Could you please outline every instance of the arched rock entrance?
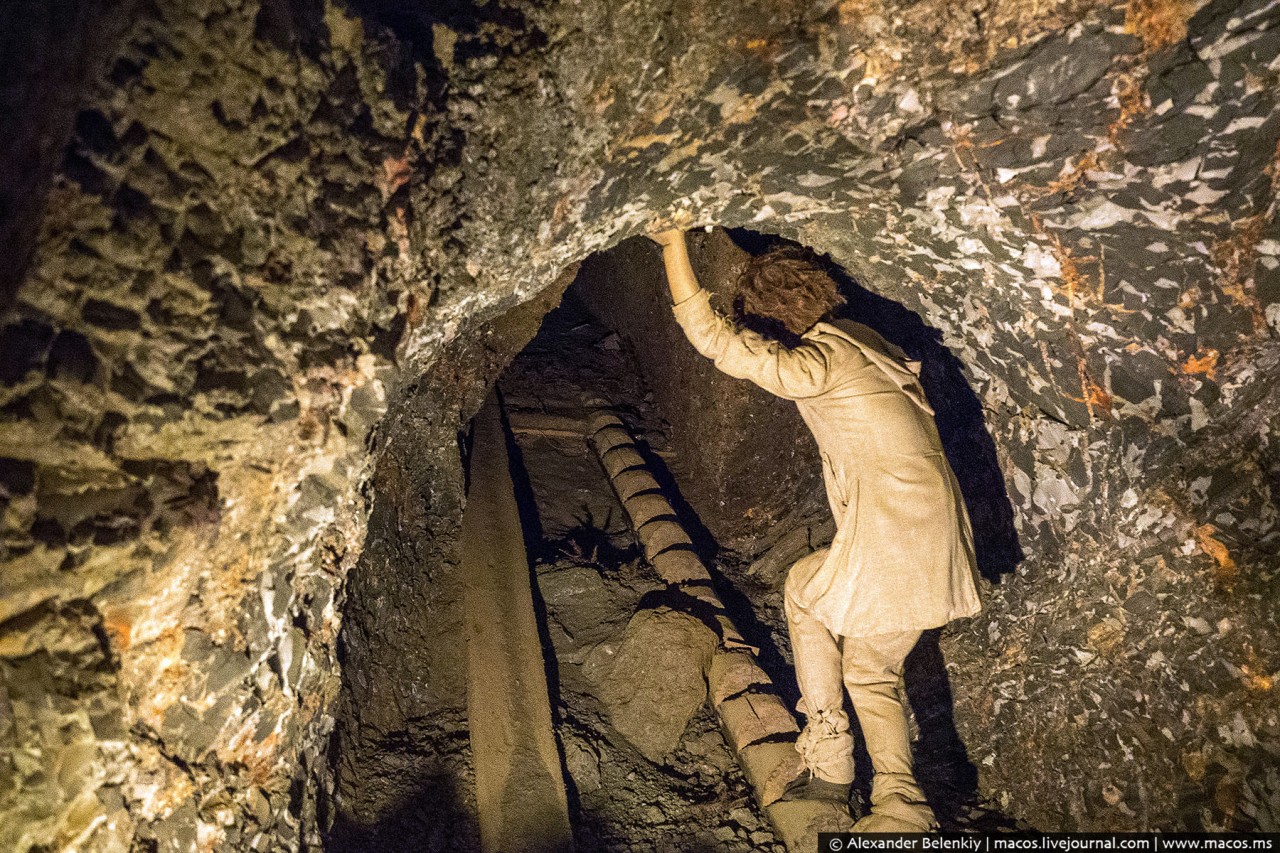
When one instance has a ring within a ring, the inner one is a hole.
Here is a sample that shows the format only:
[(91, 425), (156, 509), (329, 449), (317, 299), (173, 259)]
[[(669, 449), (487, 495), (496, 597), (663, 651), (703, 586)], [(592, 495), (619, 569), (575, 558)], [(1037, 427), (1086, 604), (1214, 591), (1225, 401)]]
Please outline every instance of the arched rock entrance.
[[(555, 721), (579, 846), (607, 850), (635, 839), (685, 849), (749, 834), (760, 850), (773, 843), (761, 812), (733, 805), (753, 795), (739, 772), (704, 760), (707, 750), (729, 759), (708, 711), (661, 722), (681, 700), (680, 666), (693, 666), (695, 683), (705, 680), (688, 629), (668, 636), (673, 650), (632, 648), (628, 639), (643, 621), (706, 611), (645, 561), (588, 437), (601, 414), (615, 413), (637, 439), (703, 561), (712, 569), (717, 594), (760, 657), (788, 719), (797, 696), (781, 609), (781, 584), (790, 562), (829, 542), (834, 531), (813, 442), (792, 404), (719, 373), (692, 349), (673, 320), (659, 251), (639, 236), (586, 259), (536, 298), (465, 338), (422, 379), (403, 412), (385, 426), (367, 546), (349, 584), (340, 646), (344, 685), (331, 754), (335, 787), (333, 849), (461, 849), (476, 845), (477, 812), (468, 744), (468, 635), (465, 599), (470, 579), (462, 558), (463, 468), (488, 467), (464, 441), (468, 416), (493, 386), (512, 440), (511, 465), (525, 531), (525, 548), (493, 540), (488, 548), (516, 547), (531, 561)], [(1016, 568), (1017, 535), (990, 437), (964, 371), (917, 314), (862, 287), (837, 265), (827, 264), (850, 301), (849, 315), (869, 324), (924, 362), (925, 387), (938, 409), (945, 445), (963, 481), (984, 565), (992, 582)], [(946, 827), (1008, 823), (982, 800), (954, 724), (950, 683), (934, 632), (913, 656), (908, 689), (922, 727), (921, 774)], [(725, 311), (730, 309), (737, 275), (747, 258), (787, 241), (752, 231), (714, 229), (691, 235), (695, 270)], [(662, 692), (644, 705), (645, 656), (664, 655)], [(618, 678), (631, 685), (625, 709), (608, 696)], [(641, 667), (629, 675), (611, 672), (614, 667)]]
[[(983, 722), (964, 732), (985, 792), (1044, 828), (1247, 826), (1274, 801), (1274, 699), (1277, 397), (1276, 64), (1280, 43), (1273, 2), (1005, 4), (976, 17), (954, 4), (720, 2), (543, 4), (516, 15), (451, 3), (445, 17), (396, 16), (394, 3), (156, 0), (99, 28), (87, 2), (70, 18), (22, 4), (0, 14), (21, 45), (56, 44), (77, 55), (47, 76), (44, 55), (12, 51), (14, 115), (43, 117), (2, 153), (9, 186), (32, 189), (5, 214), (3, 385), (3, 756), (17, 783), (0, 794), (0, 844), (220, 849), (320, 844), (314, 797), (338, 688), (337, 640), (348, 573), (361, 557), (372, 459), (382, 458), (381, 487), (418, 501), (411, 523), (446, 528), (457, 509), (457, 469), (395, 468), (408, 439), (446, 457), (488, 371), (520, 348), (484, 324), (546, 290), (565, 266), (683, 212), (692, 223), (764, 229), (825, 251), (859, 281), (919, 315), (969, 370), (996, 448), (1027, 559), (987, 595), (987, 620), (953, 636), (947, 660), (984, 662), (957, 689), (955, 704)], [(32, 205), (48, 189), (38, 230)]]

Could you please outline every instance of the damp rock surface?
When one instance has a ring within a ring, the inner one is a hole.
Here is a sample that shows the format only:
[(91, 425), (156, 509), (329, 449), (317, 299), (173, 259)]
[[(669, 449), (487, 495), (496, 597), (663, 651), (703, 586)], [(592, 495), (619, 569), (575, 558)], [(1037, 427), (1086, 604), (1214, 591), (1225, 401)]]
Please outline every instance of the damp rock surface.
[[(561, 621), (578, 603), (555, 578), (568, 574), (594, 573), (613, 601), (605, 639), (567, 633), (551, 633), (557, 674), (557, 728), (572, 793), (576, 842), (585, 850), (654, 851), (685, 849), (730, 850), (781, 850), (767, 822), (751, 798), (750, 789), (705, 700), (705, 676), (688, 655), (710, 654), (705, 642), (711, 631), (702, 624), (684, 624), (691, 616), (636, 609), (642, 596), (658, 589), (651, 568), (635, 561), (603, 571), (600, 565), (581, 565), (568, 557), (538, 566), (537, 583), (553, 620)], [(643, 697), (624, 708), (620, 700), (631, 696), (610, 696), (608, 687), (601, 688), (601, 673), (623, 675), (615, 665), (628, 636), (650, 641), (677, 632), (693, 641), (678, 660), (661, 647), (633, 642), (626, 648), (623, 669), (634, 678), (631, 691)], [(670, 694), (642, 672), (653, 673), (675, 664)], [(628, 619), (641, 623), (639, 630), (629, 630)], [(634, 715), (643, 706), (646, 717)], [(664, 693), (675, 705), (664, 704)], [(593, 662), (591, 653), (605, 660)]]
[[(447, 791), (448, 825), (465, 832), (465, 725), (460, 721), (450, 576), (464, 491), (465, 421), (556, 300), (573, 264), (660, 224), (724, 225), (792, 239), (827, 255), (867, 292), (852, 306), (917, 355), (978, 533), (985, 612), (940, 636), (952, 726), (987, 796), (1042, 829), (1255, 828), (1276, 811), (1279, 515), (1280, 233), (1277, 218), (1280, 29), (1275, 1), (985, 3), (978, 12), (940, 1), (456, 4), (415, 14), (391, 1), (155, 0), (103, 17), (96, 2), (5, 9), (2, 227), (5, 312), (0, 327), (0, 683), (2, 687), (0, 848), (320, 849), (333, 826), (360, 844), (384, 821), (424, 826), (421, 791)], [(762, 458), (758, 481), (794, 485), (759, 505), (770, 510), (811, 499), (802, 466), (770, 469)], [(667, 408), (693, 407), (700, 389), (653, 388)], [(769, 543), (747, 524), (739, 542), (743, 570)], [(530, 315), (505, 328), (494, 320), (523, 304)], [(724, 434), (718, 453), (745, 441)]]

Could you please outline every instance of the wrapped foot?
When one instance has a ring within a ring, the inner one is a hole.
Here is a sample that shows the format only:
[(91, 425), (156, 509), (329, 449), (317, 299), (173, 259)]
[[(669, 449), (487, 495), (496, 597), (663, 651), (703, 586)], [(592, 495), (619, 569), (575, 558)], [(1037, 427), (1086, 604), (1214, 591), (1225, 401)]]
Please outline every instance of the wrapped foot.
[(937, 830), (937, 823), (933, 811), (925, 801), (913, 801), (898, 795), (891, 795), (886, 797), (873, 798), (871, 813), (862, 818), (854, 827), (854, 832), (896, 832), (929, 833)]
[(806, 771), (802, 773), (787, 785), (779, 799), (783, 801), (804, 800), (815, 800), (833, 802), (847, 806), (851, 793), (851, 783), (835, 783), (823, 779)]

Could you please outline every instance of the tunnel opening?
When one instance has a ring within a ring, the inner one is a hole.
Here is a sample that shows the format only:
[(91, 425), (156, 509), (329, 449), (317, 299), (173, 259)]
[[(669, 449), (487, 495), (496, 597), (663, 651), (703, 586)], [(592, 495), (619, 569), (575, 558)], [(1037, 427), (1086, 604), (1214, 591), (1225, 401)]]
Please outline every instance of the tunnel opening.
[[(476, 458), (481, 418), (497, 418), (507, 470), (502, 476), (518, 531), (517, 561), (527, 581), (532, 633), (508, 642), (535, 646), (554, 733), (556, 767), (578, 849), (786, 849), (744, 770), (741, 747), (707, 690), (714, 651), (726, 645), (722, 616), (760, 670), (785, 719), (774, 739), (791, 751), (797, 690), (781, 603), (782, 582), (791, 563), (829, 542), (836, 529), (823, 493), (817, 447), (791, 403), (718, 373), (690, 347), (672, 318), (659, 249), (643, 237), (589, 257), (540, 299), (494, 321), (482, 336), (491, 358), (460, 405), (457, 426), (452, 497), (464, 521), (440, 530), (405, 522), (406, 506), (375, 508), (365, 557), (354, 575), (343, 634), (366, 656), (344, 654), (344, 703), (331, 748), (336, 787), (328, 849), (477, 849), (482, 823), (468, 706), (468, 643), (480, 643), (466, 621), (468, 583), (475, 579), (457, 545), (465, 536), (464, 493), (489, 460)], [(875, 295), (829, 259), (823, 260), (849, 301), (847, 311), (924, 362), (923, 379), (974, 521), (985, 575), (992, 581), (1013, 570), (1021, 553), (991, 440), (962, 368), (935, 331), (900, 303)], [(945, 827), (1014, 828), (1017, 822), (983, 799), (953, 718), (949, 682), (937, 631), (927, 634), (909, 661), (908, 694), (918, 726), (919, 775)], [(704, 586), (717, 603), (709, 609), (700, 582), (666, 581), (622, 487), (594, 434), (602, 421), (616, 425), (634, 467), (650, 477), (686, 545), (663, 545), (667, 557), (683, 549), (709, 572)], [(384, 607), (360, 599), (362, 573), (375, 571), (380, 542), (402, 560), (436, 561), (437, 566), (398, 566), (434, 628), (416, 626), (400, 648), (397, 670), (361, 671), (362, 661), (388, 661), (369, 649), (392, 624)], [(791, 241), (750, 230), (713, 228), (691, 236), (698, 281), (731, 313), (736, 278), (747, 259)], [(419, 678), (416, 713), (380, 710), (373, 679)], [(433, 485), (410, 475), (416, 487), (388, 492), (392, 502), (430, 500)], [(865, 809), (871, 765), (861, 750), (859, 800)], [(454, 387), (458, 377), (446, 371), (430, 381)], [(661, 671), (661, 690), (644, 688)]]
[[(1280, 825), (1277, 581), (1280, 549), (1280, 171), (1277, 1), (990, 4), (980, 19), (954, 4), (717, 2), (662, 4), (248, 0), (5, 4), (0, 226), (9, 247), (0, 269), (0, 849), (314, 850), (395, 836), (465, 850), (477, 840), (457, 583), (469, 420), (569, 284), (556, 270), (673, 216), (766, 229), (823, 249), (889, 303), (863, 293), (864, 312), (899, 316), (902, 345), (923, 360), (980, 542), (986, 614), (936, 639), (933, 669), (951, 672), (957, 738), (936, 738), (951, 702), (921, 713), (919, 753), (951, 756), (949, 787), (992, 794), (1000, 808), (1047, 830), (1271, 830)], [(623, 426), (677, 504), (695, 554), (717, 573), (711, 588), (750, 642), (777, 695), (787, 699), (785, 644), (772, 639), (770, 581), (823, 534), (793, 495), (812, 474), (801, 446), (770, 486), (714, 488), (768, 455), (750, 442), (729, 442), (718, 415), (745, 411), (759, 432), (786, 434), (779, 413), (698, 380), (648, 382), (669, 445)], [(555, 548), (625, 563), (638, 545), (600, 538), (592, 519)], [(717, 437), (696, 461), (680, 451), (681, 423)], [(977, 399), (957, 383), (933, 328), (969, 371)], [(1020, 541), (997, 499), (1007, 483)], [(651, 367), (688, 350), (674, 337)], [(971, 427), (985, 418), (995, 449)]]

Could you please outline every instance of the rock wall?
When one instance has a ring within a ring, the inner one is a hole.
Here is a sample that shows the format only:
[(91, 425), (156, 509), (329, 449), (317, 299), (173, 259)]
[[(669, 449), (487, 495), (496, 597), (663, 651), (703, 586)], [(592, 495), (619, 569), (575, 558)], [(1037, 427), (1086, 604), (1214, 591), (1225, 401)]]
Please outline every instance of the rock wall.
[[(364, 539), (366, 436), (387, 405), (394, 350), (407, 319), (420, 316), (438, 279), (429, 271), (448, 204), (426, 181), (405, 185), (416, 164), (448, 162), (431, 114), (427, 67), (392, 37), (367, 35), (360, 19), (330, 3), (209, 1), (123, 5), (95, 31), (87, 3), (73, 22), (51, 9), (24, 20), (6, 8), (6, 42), (33, 38), (33, 52), (56, 68), (60, 54), (40, 52), (40, 44), (61, 44), (48, 29), (75, 22), (75, 39), (114, 46), (83, 92), (70, 87), (73, 63), (41, 80), (60, 89), (52, 100), (37, 86), (24, 96), (32, 134), (13, 143), (33, 187), (49, 180), (22, 141), (54, 150), (57, 163), (28, 275), (3, 323), (0, 447), (4, 524), (0, 635), (0, 843), (4, 849), (249, 850), (314, 845), (314, 786), (308, 782), (333, 722), (325, 713), (338, 691), (335, 648), (345, 581)], [(6, 235), (27, 228), (37, 202), (5, 209)], [(65, 152), (55, 129), (80, 95)]]
[(103, 4), (97, 0), (61, 3), (13, 2), (0, 11), (0, 82), (4, 92), (4, 108), (0, 112), (0, 207), (0, 239), (7, 250), (0, 264), (0, 309), (7, 309), (25, 274), (35, 244), (49, 180), (71, 132), (78, 97), (86, 80), (117, 47), (119, 25), (115, 19), (103, 14)]
[[(0, 600), (0, 763), (16, 783), (0, 792), (0, 843), (19, 850), (74, 843), (89, 849), (229, 850), (316, 847), (331, 815), (314, 813), (339, 683), (336, 647), (346, 582), (363, 544), (369, 463), (387, 442), (415, 440), (412, 428), (366, 443), (372, 425), (464, 335), (551, 286), (566, 266), (663, 221), (748, 226), (826, 251), (866, 287), (917, 312), (966, 368), (994, 441), (1027, 559), (986, 592), (987, 612), (945, 637), (960, 730), (987, 791), (1013, 813), (1046, 828), (1246, 826), (1277, 806), (1276, 617), (1280, 243), (1276, 213), (1280, 10), (1265, 0), (989, 3), (976, 11), (939, 2), (732, 2), (450, 4), (428, 15), (386, 0), (344, 6), (320, 0), (159, 0), (138, 5), (92, 79), (74, 122), (57, 116), (5, 154), (31, 164), (33, 189), (71, 125), (24, 280), (3, 323), (0, 447), (5, 549)], [(433, 535), (403, 577), (380, 586), (381, 556), (358, 583), (365, 609), (442, 567), (457, 513), (458, 453), (447, 434), (488, 378), (486, 367), (457, 374), (472, 388), (420, 404), (444, 409), (422, 446), (440, 494)], [(0, 212), (6, 234), (32, 233), (30, 200)], [(352, 659), (384, 661), (367, 631)], [(375, 690), (362, 663), (346, 674)]]

